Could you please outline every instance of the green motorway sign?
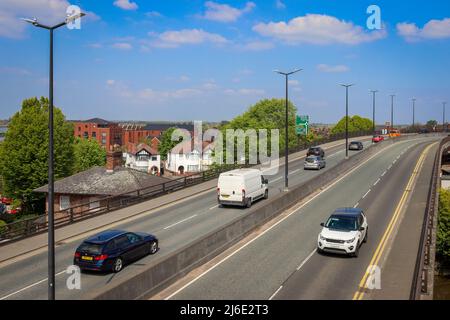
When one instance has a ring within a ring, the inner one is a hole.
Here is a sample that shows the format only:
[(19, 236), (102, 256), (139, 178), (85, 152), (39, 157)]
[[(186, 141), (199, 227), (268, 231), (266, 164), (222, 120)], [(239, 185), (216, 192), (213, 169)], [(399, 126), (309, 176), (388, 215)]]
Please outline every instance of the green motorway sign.
[(299, 135), (306, 135), (308, 134), (309, 124), (309, 116), (305, 115), (297, 115), (296, 118), (296, 134)]

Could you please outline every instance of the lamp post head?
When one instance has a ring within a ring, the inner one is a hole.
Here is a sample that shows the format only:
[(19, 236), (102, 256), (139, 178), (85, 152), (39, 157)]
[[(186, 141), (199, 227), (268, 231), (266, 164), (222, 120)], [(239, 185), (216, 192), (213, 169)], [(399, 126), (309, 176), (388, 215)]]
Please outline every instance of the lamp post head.
[(31, 24), (35, 26), (38, 26), (38, 23), (37, 18), (31, 18), (33, 19), (27, 18), (22, 18), (20, 19)]
[(73, 15), (67, 15), (67, 16), (65, 20), (66, 24), (67, 24), (82, 17), (86, 15), (85, 13), (81, 12)]

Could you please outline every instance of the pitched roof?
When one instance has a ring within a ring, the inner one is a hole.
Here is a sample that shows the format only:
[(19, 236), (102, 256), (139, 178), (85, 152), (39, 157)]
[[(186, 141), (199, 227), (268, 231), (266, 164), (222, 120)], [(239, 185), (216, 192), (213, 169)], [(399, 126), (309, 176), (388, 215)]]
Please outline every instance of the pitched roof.
[[(109, 172), (103, 167), (93, 167), (93, 168), (59, 180), (55, 182), (54, 187), (55, 193), (64, 194), (99, 195), (115, 195), (133, 191), (139, 189), (156, 185), (171, 181), (170, 179), (152, 175), (129, 168), (120, 167), (115, 168), (113, 172)], [(35, 192), (48, 193), (48, 186), (46, 185), (34, 190)]]
[(139, 152), (143, 150), (145, 150), (152, 155), (156, 155), (158, 154), (158, 150), (155, 149), (148, 145), (144, 143), (134, 144), (134, 143), (129, 145), (132, 147), (130, 148), (129, 153), (133, 154), (137, 154)]
[(112, 122), (99, 118), (93, 118), (89, 119), (82, 122), (89, 123), (93, 123), (106, 125), (112, 123)]

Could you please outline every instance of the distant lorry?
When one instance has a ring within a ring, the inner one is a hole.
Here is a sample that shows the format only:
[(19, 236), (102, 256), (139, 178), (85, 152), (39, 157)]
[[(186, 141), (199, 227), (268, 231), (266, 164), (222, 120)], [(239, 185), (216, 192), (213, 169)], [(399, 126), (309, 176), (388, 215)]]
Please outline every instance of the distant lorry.
[(389, 132), (389, 137), (400, 137), (400, 135), (401, 135), (399, 130), (397, 129), (391, 129)]
[(262, 198), (267, 199), (268, 197), (268, 180), (263, 176), (262, 171), (255, 169), (249, 169), (238, 169), (222, 173), (220, 175), (218, 180), (217, 193), (218, 202), (220, 206), (225, 205), (233, 205), (251, 207), (252, 203), (257, 200)]

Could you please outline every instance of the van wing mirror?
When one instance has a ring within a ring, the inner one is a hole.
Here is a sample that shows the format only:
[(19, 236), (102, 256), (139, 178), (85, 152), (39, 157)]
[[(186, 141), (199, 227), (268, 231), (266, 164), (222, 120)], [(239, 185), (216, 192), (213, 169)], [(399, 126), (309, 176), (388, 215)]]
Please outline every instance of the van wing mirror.
[(268, 184), (268, 179), (265, 179), (263, 180), (264, 184)]

